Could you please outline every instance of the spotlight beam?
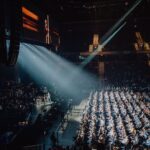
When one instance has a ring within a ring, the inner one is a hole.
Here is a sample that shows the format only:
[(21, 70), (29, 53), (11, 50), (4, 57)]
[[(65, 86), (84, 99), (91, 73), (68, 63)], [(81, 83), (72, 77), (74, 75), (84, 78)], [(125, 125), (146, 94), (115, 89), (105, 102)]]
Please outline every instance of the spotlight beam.
[(115, 29), (119, 27), (117, 26), (121, 26), (120, 25), (128, 16), (138, 5), (143, 1), (141, 0), (137, 0), (129, 10), (119, 19), (107, 33), (102, 37), (101, 41), (103, 42), (107, 39), (109, 35), (113, 33), (114, 30), (117, 30)]
[[(97, 49), (99, 50), (94, 51), (90, 56), (81, 63), (81, 68), (85, 67), (96, 55), (100, 50), (98, 49), (100, 49), (106, 45), (116, 34), (117, 32), (115, 31), (120, 25), (128, 16), (142, 1), (143, 0), (137, 0), (129, 10), (120, 18), (108, 32), (103, 36), (101, 40), (102, 40), (102, 46), (99, 46), (101, 47)], [(119, 27), (119, 30), (122, 29), (122, 25), (120, 29)], [(124, 24), (123, 25), (124, 27)]]
[(95, 79), (92, 75), (84, 71), (80, 68), (67, 61), (54, 53), (45, 48), (41, 46), (37, 46), (29, 44), (22, 43), (21, 45), (21, 49), (18, 61), (18, 63), (30, 76), (33, 79), (39, 84), (45, 85), (48, 87), (52, 87), (52, 86), (54, 82), (57, 87), (57, 89), (61, 94), (73, 97), (77, 99), (83, 95), (84, 93), (81, 92), (82, 89), (87, 89), (89, 84), (90, 85), (95, 85), (95, 83), (97, 83)]
[[(50, 51), (49, 52), (46, 48), (43, 52), (44, 54), (43, 59), (47, 60), (48, 62), (50, 58), (51, 59), (53, 63), (53, 64), (57, 64), (60, 66), (58, 67), (62, 69), (60, 70), (65, 69), (66, 71), (66, 72), (70, 73), (66, 76), (68, 80), (67, 79), (66, 84), (68, 81), (68, 85), (72, 80), (73, 82), (74, 78), (79, 78), (77, 77), (81, 76), (81, 72), (82, 72), (82, 76), (86, 76), (84, 77), (93, 79), (91, 78), (92, 74), (90, 73), (85, 71), (85, 69), (83, 72), (82, 68), (79, 67), (67, 61), (59, 56), (56, 55)], [(38, 51), (36, 52), (40, 51), (40, 50), (39, 46), (35, 45), (30, 45), (33, 47), (38, 49)], [(72, 69), (73, 68), (75, 69)]]
[(101, 46), (96, 49), (98, 50), (95, 50), (92, 54), (88, 56), (86, 60), (81, 63), (81, 68), (85, 67), (90, 61), (91, 63), (91, 61), (101, 50), (107, 43), (108, 45), (108, 41), (109, 43), (113, 37), (126, 25), (126, 22), (120, 26), (109, 38), (102, 43), (102, 45), (99, 45)]

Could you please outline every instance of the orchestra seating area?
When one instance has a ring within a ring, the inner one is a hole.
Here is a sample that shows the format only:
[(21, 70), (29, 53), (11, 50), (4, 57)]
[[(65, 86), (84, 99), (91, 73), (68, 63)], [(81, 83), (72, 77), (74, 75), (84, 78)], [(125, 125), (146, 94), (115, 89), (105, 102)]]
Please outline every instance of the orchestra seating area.
[(117, 150), (124, 149), (131, 149), (135, 148), (140, 149), (149, 148), (150, 146), (150, 107), (150, 92), (143, 92), (130, 90), (127, 88), (109, 88), (104, 89), (91, 92), (88, 100), (89, 102), (86, 107), (83, 114), (79, 130), (77, 136), (76, 140), (76, 144), (79, 147), (84, 147), (84, 149), (113, 149)]

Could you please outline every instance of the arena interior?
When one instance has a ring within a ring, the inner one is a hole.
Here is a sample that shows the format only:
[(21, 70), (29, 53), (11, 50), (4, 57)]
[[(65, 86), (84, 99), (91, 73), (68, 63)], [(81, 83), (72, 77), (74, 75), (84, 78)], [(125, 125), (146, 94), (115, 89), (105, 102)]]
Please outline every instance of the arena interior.
[(41, 0), (0, 0), (0, 150), (150, 150), (150, 0)]

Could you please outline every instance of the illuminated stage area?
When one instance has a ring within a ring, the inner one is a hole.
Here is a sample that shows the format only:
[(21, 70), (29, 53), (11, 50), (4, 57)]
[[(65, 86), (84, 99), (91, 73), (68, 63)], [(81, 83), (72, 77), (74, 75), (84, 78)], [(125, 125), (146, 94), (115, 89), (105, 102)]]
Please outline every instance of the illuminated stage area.
[(150, 33), (150, 0), (79, 0), (47, 0), (43, 1), (37, 0), (1, 0), (0, 3), (0, 150), (150, 150)]

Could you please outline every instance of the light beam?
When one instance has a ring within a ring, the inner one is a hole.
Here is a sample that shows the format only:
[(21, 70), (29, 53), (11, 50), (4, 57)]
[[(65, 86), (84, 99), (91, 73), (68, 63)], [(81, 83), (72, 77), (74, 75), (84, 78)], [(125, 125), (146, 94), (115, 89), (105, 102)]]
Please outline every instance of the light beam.
[(114, 36), (126, 25), (126, 22), (120, 26), (109, 38), (102, 43), (103, 44), (99, 46), (101, 47), (96, 48), (98, 49), (96, 50), (90, 55), (86, 58), (86, 60), (81, 63), (81, 68), (85, 67), (90, 61), (91, 63), (91, 61), (101, 50)]
[(20, 54), (19, 56), (18, 63), (36, 82), (40, 84), (45, 85), (48, 87), (52, 87), (54, 83), (57, 87), (57, 89), (61, 94), (70, 96), (74, 98), (78, 99), (83, 96), (83, 90), (87, 89), (91, 86), (94, 86), (97, 82), (97, 80), (90, 74), (84, 71), (80, 68), (76, 66), (57, 55), (45, 48), (41, 46), (34, 45), (22, 43), (21, 46)]
[[(86, 66), (96, 55), (99, 51), (99, 49), (100, 49), (106, 45), (118, 32), (116, 32), (117, 30), (116, 31), (117, 27), (120, 31), (120, 29), (122, 29), (122, 27), (122, 25), (121, 28), (119, 28), (118, 27), (120, 26), (120, 25), (128, 16), (142, 1), (143, 0), (137, 0), (129, 10), (120, 18), (108, 32), (103, 36), (101, 40), (102, 40), (102, 46), (98, 47), (98, 49), (92, 53), (89, 57), (82, 62), (81, 65), (82, 68)], [(124, 24), (123, 25), (124, 27)]]

